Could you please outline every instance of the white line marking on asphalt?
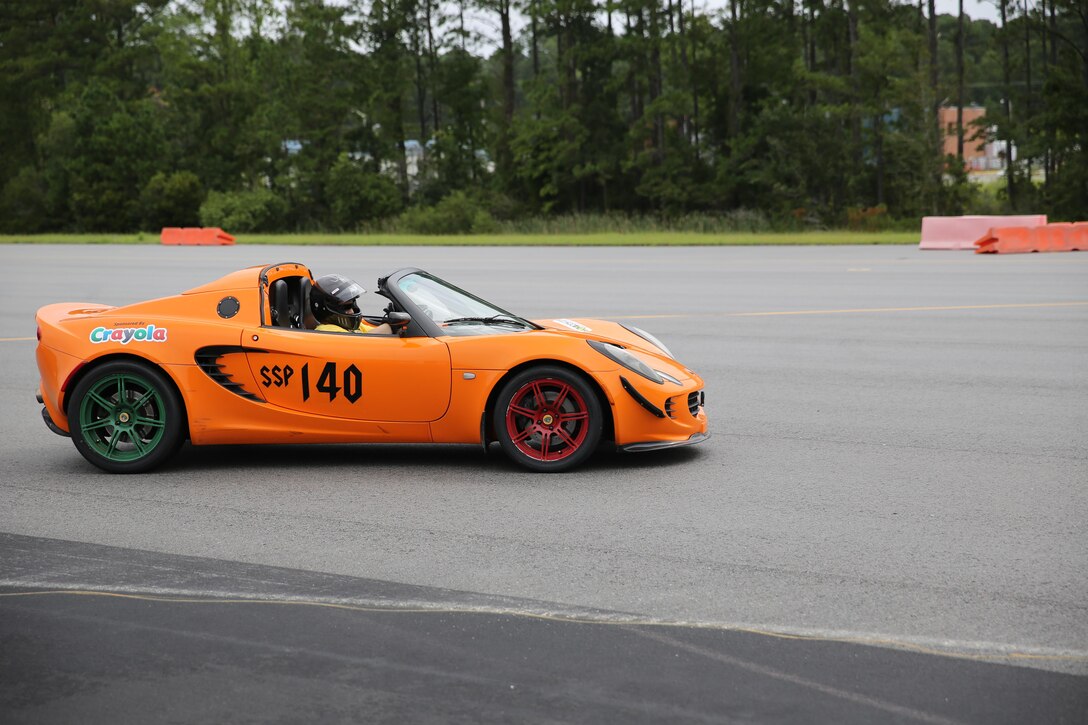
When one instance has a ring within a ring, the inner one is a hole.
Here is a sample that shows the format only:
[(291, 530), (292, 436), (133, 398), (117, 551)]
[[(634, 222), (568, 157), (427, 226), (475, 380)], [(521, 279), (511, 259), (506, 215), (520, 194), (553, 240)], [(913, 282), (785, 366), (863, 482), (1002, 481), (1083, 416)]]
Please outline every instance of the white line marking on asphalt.
[(787, 673), (771, 667), (754, 663), (743, 659), (678, 640), (659, 632), (631, 629), (638, 635), (732, 666), (767, 677), (783, 681), (851, 702), (872, 707), (891, 714), (907, 717), (924, 722), (948, 725), (959, 723), (959, 721), (861, 694), (823, 684), (810, 679)]
[(1078, 670), (1088, 664), (1088, 650), (1025, 646), (1003, 643), (831, 629), (792, 627), (775, 624), (681, 620), (671, 620), (651, 616), (573, 607), (532, 607), (520, 602), (509, 605), (448, 601), (402, 600), (359, 597), (335, 597), (152, 586), (117, 585), (113, 586), (78, 582), (12, 578), (0, 578), (0, 588), (26, 589), (33, 591), (0, 593), (0, 598), (45, 595), (100, 595), (184, 603), (221, 604), (271, 604), (325, 607), (364, 611), (431, 613), (467, 613), (515, 616), (589, 624), (638, 626), (743, 632), (787, 639), (830, 641), (912, 651), (955, 658), (1031, 665), (1052, 662), (1075, 663)]

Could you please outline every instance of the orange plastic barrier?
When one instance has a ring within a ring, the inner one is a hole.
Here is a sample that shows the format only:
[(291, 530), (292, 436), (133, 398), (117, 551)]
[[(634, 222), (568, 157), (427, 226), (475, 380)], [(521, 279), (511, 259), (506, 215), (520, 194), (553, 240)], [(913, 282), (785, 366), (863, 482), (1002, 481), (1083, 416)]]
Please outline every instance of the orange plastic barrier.
[(161, 234), (161, 244), (166, 245), (235, 245), (235, 238), (219, 228), (163, 228)]
[(1046, 215), (978, 215), (949, 217), (927, 216), (922, 219), (919, 249), (973, 250), (976, 241), (994, 227), (1034, 227), (1048, 224)]
[(1074, 251), (1088, 251), (1088, 222), (1054, 223), (1042, 226), (999, 227), (990, 229), (988, 233), (975, 241), (976, 253), (1020, 253)]

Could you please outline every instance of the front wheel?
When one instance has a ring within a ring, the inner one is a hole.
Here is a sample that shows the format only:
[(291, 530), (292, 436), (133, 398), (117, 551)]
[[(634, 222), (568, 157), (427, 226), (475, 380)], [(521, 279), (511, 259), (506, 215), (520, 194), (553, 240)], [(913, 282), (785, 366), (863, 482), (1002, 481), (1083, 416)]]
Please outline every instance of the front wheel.
[(162, 463), (175, 452), (183, 440), (184, 417), (177, 393), (162, 373), (147, 365), (125, 361), (105, 363), (88, 373), (75, 387), (69, 402), (68, 413), (72, 439), (77, 449), (90, 463), (111, 473), (136, 473), (151, 470)]
[(576, 373), (557, 366), (538, 366), (520, 373), (505, 384), (497, 397), (492, 420), (494, 432), (504, 451), (513, 461), (533, 471), (552, 472), (566, 470), (582, 463), (596, 448), (601, 436), (603, 415), (599, 399), (588, 383)]

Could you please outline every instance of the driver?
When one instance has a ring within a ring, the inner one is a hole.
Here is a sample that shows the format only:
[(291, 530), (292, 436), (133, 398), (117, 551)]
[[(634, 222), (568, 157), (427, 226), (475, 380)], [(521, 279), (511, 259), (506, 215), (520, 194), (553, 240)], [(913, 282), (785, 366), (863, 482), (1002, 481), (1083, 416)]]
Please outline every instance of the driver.
[(386, 323), (376, 326), (369, 325), (362, 317), (356, 300), (366, 292), (363, 287), (351, 279), (339, 274), (332, 274), (317, 277), (310, 291), (310, 304), (312, 312), (319, 323), (315, 329), (319, 331), (367, 334), (393, 334), (390, 325)]

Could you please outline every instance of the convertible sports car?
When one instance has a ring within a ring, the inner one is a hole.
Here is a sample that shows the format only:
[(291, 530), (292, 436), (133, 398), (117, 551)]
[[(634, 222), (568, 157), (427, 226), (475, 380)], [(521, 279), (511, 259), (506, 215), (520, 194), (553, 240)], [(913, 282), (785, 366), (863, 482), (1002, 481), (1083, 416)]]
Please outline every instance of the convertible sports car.
[(69, 435), (85, 459), (108, 472), (145, 472), (164, 462), (187, 438), (194, 444), (375, 442), (498, 443), (511, 459), (534, 471), (561, 471), (582, 463), (604, 439), (627, 451), (644, 451), (698, 443), (708, 438), (702, 380), (648, 332), (617, 323), (590, 319), (525, 320), (417, 268), (403, 268), (379, 280), (377, 293), (387, 301), (384, 317), (364, 318), (372, 324), (389, 323), (393, 334), (358, 334), (318, 331), (310, 301), (314, 280), (308, 267), (296, 262), (247, 268), (175, 296), (119, 307), (82, 303), (51, 304), (38, 310), (38, 361), (43, 419), (56, 434)]

